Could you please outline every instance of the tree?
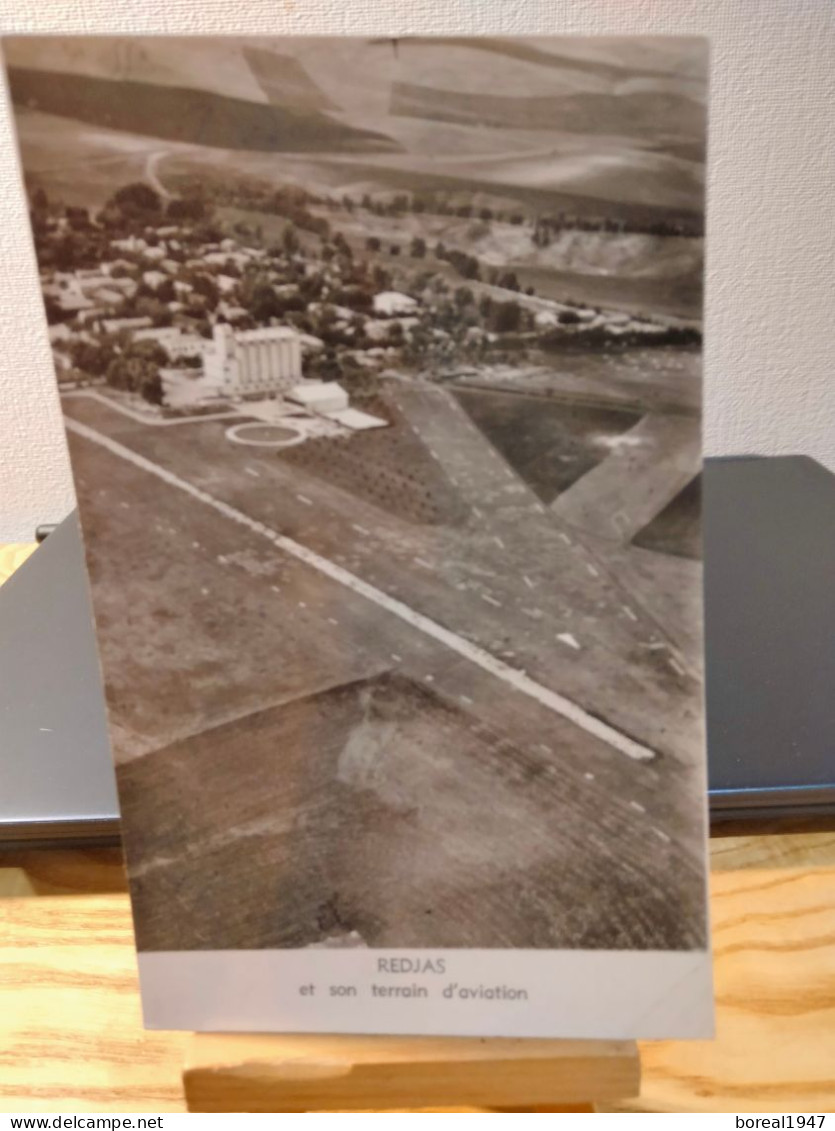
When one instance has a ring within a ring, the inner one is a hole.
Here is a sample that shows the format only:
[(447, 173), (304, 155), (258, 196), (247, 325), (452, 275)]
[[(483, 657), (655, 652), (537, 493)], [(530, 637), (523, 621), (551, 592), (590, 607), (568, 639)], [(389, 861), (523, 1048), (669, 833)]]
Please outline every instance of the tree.
[(378, 236), (369, 236), (366, 241), (366, 248), (368, 251), (377, 252), (381, 250), (381, 242)]
[(159, 406), (164, 403), (164, 388), (161, 376), (158, 370), (151, 371), (149, 368), (141, 376), (138, 390), (141, 396), (148, 402)]
[(245, 305), (256, 322), (267, 323), (274, 317), (280, 317), (282, 313), (282, 307), (273, 287), (268, 283), (262, 282), (255, 285), (248, 301)]
[(465, 278), (470, 279), (479, 279), (480, 275), (480, 265), (477, 258), (457, 249), (454, 249), (448, 252), (448, 260), (459, 274)]
[(166, 211), (167, 218), (176, 221), (188, 221), (199, 222), (206, 217), (208, 210), (207, 202), (200, 195), (191, 195), (187, 197), (176, 198), (169, 201)]
[(89, 214), (86, 208), (69, 206), (66, 209), (66, 217), (68, 222), (68, 226), (74, 231), (85, 231), (91, 228), (91, 224)]
[(110, 386), (127, 392), (138, 393), (150, 401), (157, 391), (161, 394), (160, 366), (168, 364), (168, 354), (160, 344), (152, 340), (131, 341), (125, 347), (122, 352), (111, 358), (106, 371), (106, 380)]
[(132, 358), (151, 364), (158, 367), (168, 365), (170, 360), (166, 349), (158, 342), (153, 339), (141, 339), (137, 341), (132, 341), (128, 351)]
[(410, 253), (413, 258), (421, 258), (425, 257), (427, 248), (425, 240), (422, 237), (415, 235), (411, 242), (410, 249)]
[(219, 289), (215, 280), (208, 275), (204, 274), (198, 274), (193, 278), (189, 279), (195, 292), (205, 297), (213, 309), (219, 299)]
[(491, 329), (497, 333), (512, 333), (518, 331), (521, 318), (521, 309), (518, 303), (512, 300), (495, 304), (491, 312)]
[(389, 289), (392, 281), (391, 274), (378, 264), (373, 268), (372, 278), (373, 284), (376, 290), (384, 291)]
[(102, 376), (106, 373), (112, 355), (110, 350), (97, 343), (93, 343), (77, 337), (70, 345), (69, 351), (74, 367), (92, 376)]
[(136, 218), (160, 217), (162, 213), (162, 205), (160, 197), (154, 189), (144, 182), (136, 182), (119, 188), (104, 207), (115, 206), (125, 217)]
[(294, 255), (299, 251), (300, 243), (296, 227), (292, 221), (288, 221), (286, 226), (282, 235), (282, 245), (284, 252), (288, 255)]
[(134, 310), (136, 316), (150, 318), (152, 323), (155, 327), (170, 326), (172, 322), (172, 313), (156, 294), (144, 295), (137, 294)]
[(173, 279), (168, 277), (156, 288), (156, 297), (160, 302), (165, 303), (175, 301), (176, 297), (176, 292)]
[(53, 254), (53, 262), (58, 271), (70, 271), (81, 265), (80, 258), (80, 245), (77, 237), (72, 234), (67, 234), (55, 244)]

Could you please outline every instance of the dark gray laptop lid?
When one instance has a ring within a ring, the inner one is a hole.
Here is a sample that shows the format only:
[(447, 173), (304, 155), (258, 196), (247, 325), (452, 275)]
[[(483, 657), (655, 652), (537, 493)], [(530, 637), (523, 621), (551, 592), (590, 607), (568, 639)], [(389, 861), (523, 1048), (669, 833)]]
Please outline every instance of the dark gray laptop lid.
[(835, 476), (810, 458), (798, 457), (731, 457), (706, 461), (704, 472), (705, 593), (708, 757), (711, 811), (783, 815), (835, 813)]
[(109, 839), (118, 836), (118, 809), (83, 551), (76, 513), (71, 514), (0, 589), (0, 842), (63, 839), (69, 837), (76, 841)]

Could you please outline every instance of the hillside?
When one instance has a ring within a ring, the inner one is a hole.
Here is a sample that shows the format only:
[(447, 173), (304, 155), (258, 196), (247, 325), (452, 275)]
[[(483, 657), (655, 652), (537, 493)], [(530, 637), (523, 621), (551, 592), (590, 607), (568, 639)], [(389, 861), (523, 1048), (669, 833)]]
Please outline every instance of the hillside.
[(201, 90), (129, 81), (110, 80), (84, 75), (9, 67), (8, 74), (13, 103), (94, 125), (160, 139), (234, 150), (285, 151), (371, 152), (398, 148), (395, 142), (379, 133), (358, 129), (335, 120), (316, 110), (245, 101)]
[(391, 114), (483, 126), (515, 129), (561, 131), (573, 133), (659, 140), (669, 135), (677, 139), (696, 140), (704, 135), (704, 108), (689, 98), (670, 93), (637, 91), (621, 94), (590, 92), (559, 96), (518, 97), (483, 93), (477, 95), (406, 83), (396, 83), (392, 89)]

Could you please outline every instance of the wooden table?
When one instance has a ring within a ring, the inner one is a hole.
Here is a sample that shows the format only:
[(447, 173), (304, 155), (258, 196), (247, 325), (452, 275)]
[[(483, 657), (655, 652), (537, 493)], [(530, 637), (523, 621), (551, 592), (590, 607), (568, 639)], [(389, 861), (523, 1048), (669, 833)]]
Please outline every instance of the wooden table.
[[(636, 1111), (700, 1111), (827, 1112), (835, 1110), (835, 832), (714, 839), (711, 843), (711, 888), (718, 1036), (713, 1042), (648, 1042), (642, 1044), (643, 1084), (641, 1097), (621, 1109)], [(119, 851), (35, 850), (0, 854), (0, 1111), (168, 1112), (184, 1110), (180, 1079), (185, 1035), (142, 1030), (128, 898)], [(11, 555), (0, 555), (0, 573)]]

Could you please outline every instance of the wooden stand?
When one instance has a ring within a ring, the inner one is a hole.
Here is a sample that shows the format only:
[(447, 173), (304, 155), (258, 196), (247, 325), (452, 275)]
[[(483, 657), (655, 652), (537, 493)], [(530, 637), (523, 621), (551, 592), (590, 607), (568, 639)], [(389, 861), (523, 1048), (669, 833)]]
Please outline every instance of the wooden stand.
[(194, 1034), (188, 1043), (183, 1079), (189, 1112), (271, 1112), (483, 1108), (518, 1111), (547, 1110), (591, 1111), (593, 1104), (637, 1095), (641, 1076), (635, 1042), (305, 1035), (272, 1036)]

